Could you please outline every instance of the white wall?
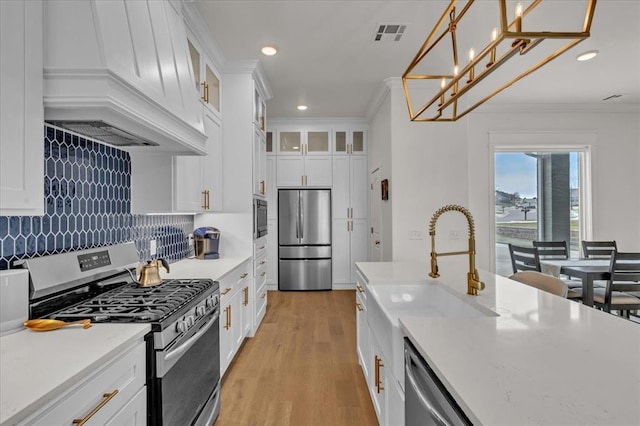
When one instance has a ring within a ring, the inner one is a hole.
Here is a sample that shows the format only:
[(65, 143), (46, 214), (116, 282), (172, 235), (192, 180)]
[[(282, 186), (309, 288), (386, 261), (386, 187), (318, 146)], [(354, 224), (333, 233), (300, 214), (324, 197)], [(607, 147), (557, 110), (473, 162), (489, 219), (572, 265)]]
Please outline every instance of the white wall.
[[(493, 251), (491, 234), (493, 181), (490, 158), (489, 133), (498, 131), (527, 132), (570, 132), (595, 134), (595, 142), (591, 149), (592, 169), (593, 239), (616, 239), (620, 248), (627, 251), (640, 251), (640, 165), (640, 113), (636, 111), (612, 113), (554, 111), (531, 113), (475, 111), (455, 123), (413, 123), (409, 120), (404, 94), (398, 80), (392, 83), (388, 100), (391, 118), (391, 136), (388, 143), (384, 123), (385, 105), (381, 106), (371, 123), (372, 165), (379, 158), (391, 158), (390, 197), (393, 201), (391, 216), (393, 260), (428, 260), (429, 249), (428, 223), (433, 213), (445, 204), (460, 204), (469, 208), (475, 219), (476, 229), (477, 267), (493, 270)], [(466, 222), (461, 214), (447, 213), (437, 221), (437, 251), (466, 249)], [(425, 233), (422, 240), (409, 240), (409, 231), (420, 230)], [(389, 144), (389, 150), (382, 145)]]
[[(382, 250), (382, 261), (389, 261), (393, 259), (392, 230), (393, 230), (392, 219), (392, 208), (394, 196), (393, 181), (391, 178), (392, 173), (391, 154), (391, 111), (390, 94), (387, 90), (370, 124), (369, 153), (369, 177), (374, 169), (379, 168), (380, 180), (388, 179), (390, 183), (389, 194), (389, 199), (381, 202)], [(372, 202), (377, 202), (377, 200), (372, 200)]]
[(637, 160), (640, 154), (640, 112), (601, 113), (593, 112), (564, 112), (552, 111), (532, 113), (488, 113), (476, 112), (469, 114), (468, 153), (473, 160), (469, 164), (470, 177), (469, 182), (469, 204), (478, 225), (478, 266), (487, 269), (493, 262), (488, 250), (492, 221), (490, 199), (492, 172), (490, 162), (489, 132), (506, 131), (523, 134), (540, 132), (541, 142), (553, 146), (554, 137), (546, 138), (544, 132), (554, 136), (565, 134), (595, 134), (595, 141), (591, 146), (592, 188), (592, 230), (594, 239), (615, 239), (621, 251), (640, 251), (640, 168)]

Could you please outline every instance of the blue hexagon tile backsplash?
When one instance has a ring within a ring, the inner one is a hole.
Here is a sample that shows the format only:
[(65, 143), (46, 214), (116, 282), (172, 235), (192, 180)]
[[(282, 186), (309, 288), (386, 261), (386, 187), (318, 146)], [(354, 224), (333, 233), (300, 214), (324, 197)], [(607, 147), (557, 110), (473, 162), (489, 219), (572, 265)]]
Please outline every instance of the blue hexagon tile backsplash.
[(187, 237), (193, 230), (193, 215), (131, 215), (131, 162), (128, 152), (74, 134), (53, 126), (44, 125), (45, 174), (44, 179), (45, 212), (44, 216), (0, 216), (0, 269), (7, 269), (15, 260), (102, 246), (131, 241), (135, 241), (141, 261), (150, 259), (149, 250), (150, 240), (155, 239), (157, 243), (157, 256), (172, 261), (180, 260), (190, 255)]

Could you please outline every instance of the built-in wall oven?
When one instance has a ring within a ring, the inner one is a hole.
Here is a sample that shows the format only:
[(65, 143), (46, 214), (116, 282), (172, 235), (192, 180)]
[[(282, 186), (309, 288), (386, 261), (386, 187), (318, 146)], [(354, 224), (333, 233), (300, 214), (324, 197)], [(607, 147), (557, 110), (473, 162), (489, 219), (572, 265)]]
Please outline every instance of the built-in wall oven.
[(29, 318), (52, 318), (67, 321), (90, 318), (92, 322), (149, 323), (152, 331), (145, 337), (147, 349), (147, 424), (152, 426), (173, 425), (211, 425), (217, 417), (220, 407), (219, 283), (210, 279), (166, 279), (154, 286), (146, 287), (139, 285), (130, 274), (130, 269), (136, 266), (138, 259), (134, 242), (36, 258), (24, 262), (30, 273)]
[(253, 231), (254, 239), (257, 239), (263, 236), (267, 235), (268, 224), (267, 223), (267, 201), (262, 199), (254, 198), (253, 209), (253, 214), (254, 226)]

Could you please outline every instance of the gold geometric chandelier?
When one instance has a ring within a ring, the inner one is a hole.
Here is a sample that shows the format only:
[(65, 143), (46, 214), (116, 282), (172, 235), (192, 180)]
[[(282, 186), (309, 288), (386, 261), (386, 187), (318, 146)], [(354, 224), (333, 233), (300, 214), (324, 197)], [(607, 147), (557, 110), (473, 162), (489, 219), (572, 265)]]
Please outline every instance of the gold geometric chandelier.
[[(469, 11), (475, 0), (467, 0), (458, 13), (456, 9), (457, 0), (451, 0), (449, 4), (413, 59), (402, 76), (402, 82), (411, 121), (427, 122), (432, 121), (455, 121), (469, 113), (488, 100), (557, 57), (591, 35), (590, 29), (597, 0), (586, 0), (586, 10), (581, 30), (569, 32), (561, 31), (532, 31), (528, 26), (527, 17), (543, 0), (534, 0), (526, 7), (521, 3), (512, 6), (512, 20), (508, 21), (507, 5), (506, 0), (498, 0), (497, 17), (493, 17), (499, 26), (486, 29), (488, 44), (480, 50), (469, 49), (468, 62), (462, 66), (459, 61), (457, 32), (463, 23), (462, 19)], [(545, 40), (549, 40), (548, 44), (553, 44), (551, 52), (543, 51), (541, 58), (538, 53), (534, 61), (503, 81), (496, 81), (497, 73), (492, 78), (494, 84), (487, 92), (482, 92), (466, 104), (460, 102), (463, 96), (470, 94), (476, 86), (509, 61), (522, 58), (535, 48), (541, 52)], [(452, 53), (452, 60), (445, 72), (440, 71), (433, 73), (421, 71), (421, 68), (427, 68), (430, 58), (439, 43), (448, 39), (450, 34)], [(428, 82), (427, 93), (427, 102), (414, 109), (410, 94), (410, 90), (424, 96), (425, 88), (419, 88), (420, 82)], [(580, 6), (580, 19), (582, 19), (582, 6)]]

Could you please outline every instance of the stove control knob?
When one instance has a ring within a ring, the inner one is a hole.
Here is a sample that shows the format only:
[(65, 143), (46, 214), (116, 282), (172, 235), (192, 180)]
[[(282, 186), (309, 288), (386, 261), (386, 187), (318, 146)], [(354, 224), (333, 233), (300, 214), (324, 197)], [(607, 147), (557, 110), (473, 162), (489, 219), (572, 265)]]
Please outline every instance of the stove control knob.
[(192, 327), (195, 323), (195, 319), (193, 315), (189, 315), (186, 319), (187, 328), (188, 327)]
[(186, 321), (184, 320), (180, 320), (182, 321), (177, 322), (176, 327), (176, 331), (180, 333), (187, 331), (188, 327), (188, 325)]
[(219, 303), (219, 297), (217, 294), (212, 296), (212, 307), (214, 307), (218, 305)]
[(195, 310), (195, 313), (196, 317), (204, 316), (206, 314), (207, 308), (204, 306), (197, 306)]

